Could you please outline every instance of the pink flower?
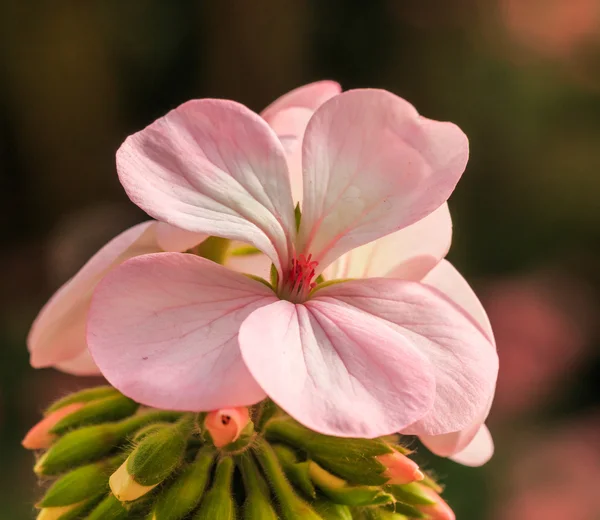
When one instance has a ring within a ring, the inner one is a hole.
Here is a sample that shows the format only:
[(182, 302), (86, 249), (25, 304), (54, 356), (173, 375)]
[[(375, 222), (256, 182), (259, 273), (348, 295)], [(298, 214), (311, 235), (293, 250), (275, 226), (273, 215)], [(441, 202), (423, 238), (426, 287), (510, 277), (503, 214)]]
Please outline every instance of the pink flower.
[[(448, 299), (441, 290), (416, 281), (392, 278), (370, 278), (318, 285), (319, 275), (345, 253), (421, 221), (446, 202), (464, 170), (468, 154), (467, 138), (455, 125), (422, 118), (408, 102), (381, 90), (353, 90), (334, 97), (318, 108), (308, 123), (302, 142), (302, 168), (295, 168), (276, 134), (261, 117), (235, 102), (219, 100), (189, 101), (127, 140), (116, 155), (120, 179), (131, 199), (154, 218), (193, 232), (242, 241), (264, 251), (279, 273), (274, 287), (192, 254), (162, 253), (134, 257), (106, 275), (96, 288), (89, 315), (87, 340), (94, 359), (107, 379), (125, 394), (146, 405), (187, 410), (206, 410), (255, 404), (268, 395), (288, 413), (313, 430), (337, 436), (374, 437), (404, 430), (420, 435), (441, 435), (469, 428), (487, 413), (497, 375), (497, 357), (491, 336), (461, 307)], [(302, 218), (297, 231), (288, 160), (291, 172), (302, 172)]]
[[(197, 245), (206, 238), (206, 234), (186, 231), (164, 223), (150, 221), (135, 226), (125, 231), (111, 241), (92, 257), (84, 267), (56, 293), (40, 312), (29, 333), (28, 342), (32, 366), (37, 368), (53, 366), (63, 371), (80, 375), (99, 374), (98, 369), (88, 352), (85, 335), (86, 320), (92, 293), (96, 285), (107, 273), (127, 259), (144, 254), (162, 252), (182, 252)], [(296, 89), (277, 100), (263, 112), (263, 116), (279, 136), (289, 152), (291, 165), (299, 161), (298, 154), (299, 146), (293, 146), (299, 140), (312, 113), (322, 102), (340, 92), (340, 86), (335, 82), (323, 81)]]
[(82, 408), (86, 403), (72, 403), (61, 408), (51, 413), (31, 428), (27, 433), (22, 441), (23, 447), (30, 450), (44, 449), (49, 447), (57, 437), (49, 432), (59, 421)]
[(213, 411), (207, 414), (204, 424), (210, 434), (214, 444), (217, 447), (221, 447), (236, 441), (250, 421), (249, 410), (245, 407), (236, 407), (238, 408), (221, 409)]

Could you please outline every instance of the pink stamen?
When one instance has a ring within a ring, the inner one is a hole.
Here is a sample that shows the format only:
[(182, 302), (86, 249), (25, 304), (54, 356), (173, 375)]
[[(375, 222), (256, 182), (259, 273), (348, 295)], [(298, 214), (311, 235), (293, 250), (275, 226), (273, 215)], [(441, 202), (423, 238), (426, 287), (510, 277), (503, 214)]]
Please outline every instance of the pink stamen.
[(289, 290), (291, 295), (297, 295), (304, 298), (312, 288), (315, 288), (316, 284), (313, 280), (315, 276), (318, 263), (317, 261), (312, 260), (312, 255), (310, 254), (306, 257), (303, 253), (292, 259), (291, 266), (288, 272), (287, 280), (284, 284)]

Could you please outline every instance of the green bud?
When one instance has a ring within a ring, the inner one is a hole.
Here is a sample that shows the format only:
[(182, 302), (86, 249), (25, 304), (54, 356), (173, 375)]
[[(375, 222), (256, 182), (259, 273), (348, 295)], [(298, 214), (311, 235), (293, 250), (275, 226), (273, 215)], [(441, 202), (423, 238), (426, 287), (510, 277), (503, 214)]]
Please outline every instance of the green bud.
[(86, 517), (86, 520), (126, 520), (129, 515), (129, 511), (114, 495), (110, 494)]
[(118, 394), (91, 401), (82, 408), (70, 414), (58, 422), (49, 432), (60, 435), (71, 429), (87, 425), (96, 424), (122, 419), (131, 415), (138, 409), (139, 405), (132, 400), (120, 394)]
[(98, 386), (100, 387), (91, 388), (73, 393), (53, 403), (44, 413), (44, 415), (48, 415), (53, 412), (68, 405), (75, 403), (85, 403), (110, 396), (121, 395), (116, 389), (110, 386)]
[(396, 502), (394, 508), (394, 512), (399, 514), (404, 515), (412, 519), (424, 519), (429, 517), (423, 513), (415, 507), (411, 505), (400, 502)]
[(394, 485), (386, 486), (386, 488), (398, 501), (412, 505), (434, 505), (436, 501), (427, 496), (422, 490), (422, 486), (416, 483), (411, 483), (403, 485)]
[(143, 427), (136, 432), (132, 439), (135, 444), (139, 443), (143, 438), (150, 434), (152, 434), (158, 431), (171, 426), (171, 424), (166, 422), (156, 422), (158, 423), (153, 423)]
[(34, 470), (38, 475), (57, 475), (79, 465), (85, 464), (99, 459), (107, 455), (126, 440), (128, 436), (147, 424), (158, 421), (173, 420), (181, 416), (181, 413), (161, 411), (154, 411), (135, 416), (116, 423), (108, 423), (80, 428), (69, 432), (55, 442), (41, 458), (36, 463)]
[(266, 423), (271, 419), (282, 412), (280, 410), (277, 406), (272, 400), (267, 398), (267, 399), (261, 402), (260, 406), (255, 423), (256, 423), (256, 428), (258, 431), (262, 431)]
[(310, 458), (329, 470), (350, 482), (367, 485), (381, 485), (386, 483), (388, 479), (381, 475), (387, 468), (374, 457), (394, 452), (387, 443), (377, 439), (339, 438), (316, 433), (301, 425), (292, 419), (286, 417), (272, 419), (265, 425), (265, 432), (268, 440), (278, 440), (302, 449), (307, 452)]
[(351, 512), (347, 505), (335, 504), (325, 500), (317, 500), (313, 505), (313, 506), (320, 516), (325, 520), (352, 520), (353, 518)]
[(283, 520), (322, 520), (322, 518), (302, 499), (297, 495), (285, 476), (284, 472), (279, 463), (276, 455), (272, 447), (263, 439), (258, 439), (256, 446), (256, 455), (276, 497), (280, 506), (280, 515)]
[(56, 480), (46, 493), (44, 497), (37, 505), (38, 508), (42, 508), (66, 506), (84, 501), (88, 499), (105, 495), (108, 491), (108, 476), (125, 460), (125, 455), (119, 455), (103, 461), (80, 467)]
[(215, 458), (215, 451), (208, 446), (200, 450), (195, 461), (186, 466), (177, 476), (172, 485), (160, 494), (149, 520), (181, 520), (199, 504), (202, 498), (210, 476), (210, 471)]
[(194, 517), (194, 520), (236, 520), (236, 507), (234, 499), (232, 495), (232, 482), (234, 467), (234, 463), (232, 457), (224, 457), (218, 462), (213, 483), (210, 489), (205, 495), (201, 503), (200, 508)]
[[(384, 509), (378, 508), (365, 508), (365, 509), (354, 511), (354, 516), (352, 517), (356, 520), (409, 520), (409, 517), (403, 515), (395, 512)], [(415, 518), (423, 518), (421, 515)]]
[(309, 462), (309, 471), (311, 479), (325, 496), (335, 503), (353, 506), (382, 505), (392, 503), (395, 499), (391, 494), (385, 493), (379, 486), (355, 486), (349, 485), (346, 481), (335, 476), (325, 470), (313, 461)]
[(289, 480), (310, 499), (314, 499), (316, 495), (315, 487), (309, 473), (309, 461), (299, 462), (296, 453), (289, 447), (282, 445), (273, 445), (273, 448), (282, 467)]
[(252, 520), (256, 519), (265, 520), (277, 520), (277, 515), (271, 503), (270, 496), (270, 490), (262, 477), (250, 451), (243, 452), (243, 454), (236, 456), (235, 460), (242, 474), (246, 496), (246, 498), (243, 509), (243, 516), (244, 520)]
[(79, 502), (64, 506), (49, 507), (45, 507), (41, 509), (37, 517), (37, 520), (76, 520), (80, 518), (96, 505), (99, 497), (94, 497)]

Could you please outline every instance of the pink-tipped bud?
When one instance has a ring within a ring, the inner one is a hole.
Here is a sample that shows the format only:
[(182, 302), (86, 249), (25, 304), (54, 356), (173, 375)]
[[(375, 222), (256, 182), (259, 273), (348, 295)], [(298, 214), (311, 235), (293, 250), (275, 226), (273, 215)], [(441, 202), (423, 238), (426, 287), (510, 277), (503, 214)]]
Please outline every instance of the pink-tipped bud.
[(48, 415), (29, 430), (22, 441), (23, 447), (30, 450), (44, 449), (49, 447), (53, 443), (57, 436), (49, 432), (60, 420), (75, 412), (83, 407), (86, 403), (74, 403), (65, 406), (53, 412)]
[(238, 439), (250, 420), (248, 408), (244, 407), (236, 407), (216, 410), (207, 414), (204, 424), (210, 434), (214, 444), (217, 447), (222, 447), (234, 442)]
[(381, 455), (377, 457), (378, 461), (385, 465), (386, 469), (383, 475), (389, 479), (388, 484), (402, 485), (417, 481), (423, 480), (424, 475), (417, 464), (405, 455), (404, 455), (396, 451), (390, 454)]
[(430, 520), (456, 520), (456, 516), (448, 504), (432, 489), (424, 485), (420, 484), (421, 491), (426, 497), (435, 502), (435, 504), (429, 505), (421, 505), (417, 506), (419, 510), (427, 515)]

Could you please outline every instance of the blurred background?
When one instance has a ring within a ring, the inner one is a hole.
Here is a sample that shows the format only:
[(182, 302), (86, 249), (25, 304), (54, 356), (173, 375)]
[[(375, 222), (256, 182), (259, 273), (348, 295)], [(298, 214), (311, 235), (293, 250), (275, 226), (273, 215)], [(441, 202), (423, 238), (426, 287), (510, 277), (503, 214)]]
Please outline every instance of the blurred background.
[(428, 463), (447, 482), (447, 498), (461, 520), (597, 520), (600, 516), (600, 361), (599, 354), (600, 242), (600, 0), (379, 0), (313, 1), (90, 0), (0, 0), (0, 518), (10, 520), (33, 519), (32, 504), (37, 493), (31, 454), (20, 448), (20, 440), (49, 400), (96, 381), (29, 367), (25, 340), (29, 325), (46, 299), (110, 238), (145, 217), (123, 193), (115, 173), (114, 153), (125, 137), (189, 98), (220, 97), (235, 99), (258, 111), (287, 90), (318, 79), (335, 79), (345, 87), (383, 87), (408, 99), (427, 117), (455, 122), (469, 135), (472, 153), (469, 167), (450, 202), (456, 233), (450, 257), (480, 293), (495, 329), (501, 363), (497, 395), (489, 424), (498, 446), (494, 460), (481, 469), (464, 468), (443, 459)]

